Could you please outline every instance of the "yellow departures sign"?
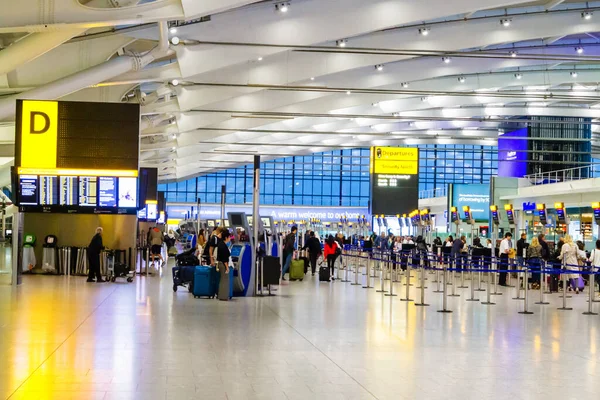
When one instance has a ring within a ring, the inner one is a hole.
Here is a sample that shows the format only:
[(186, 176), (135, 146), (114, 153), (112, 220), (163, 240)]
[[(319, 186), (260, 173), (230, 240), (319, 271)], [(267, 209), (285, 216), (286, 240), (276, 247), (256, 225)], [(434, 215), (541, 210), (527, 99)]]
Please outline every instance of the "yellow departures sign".
[(21, 127), (21, 163), (20, 167), (29, 168), (42, 168), (55, 169), (57, 165), (58, 120), (58, 102), (54, 101), (33, 101), (25, 100), (22, 102)]
[(372, 150), (371, 161), (372, 173), (379, 174), (412, 175), (418, 175), (418, 168), (419, 148), (383, 147), (373, 147)]

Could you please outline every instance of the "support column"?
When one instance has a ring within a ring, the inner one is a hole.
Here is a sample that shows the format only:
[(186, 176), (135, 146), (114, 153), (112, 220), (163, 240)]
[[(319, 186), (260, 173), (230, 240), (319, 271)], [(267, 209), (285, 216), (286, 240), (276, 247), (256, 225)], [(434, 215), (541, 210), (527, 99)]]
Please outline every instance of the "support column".
[(258, 250), (259, 246), (259, 231), (257, 222), (260, 217), (260, 156), (254, 156), (254, 172), (253, 195), (253, 221), (254, 229), (252, 229), (252, 236), (251, 240), (252, 252), (252, 260), (250, 280), (250, 284), (247, 291), (247, 296), (256, 296), (257, 280), (257, 270), (256, 272)]

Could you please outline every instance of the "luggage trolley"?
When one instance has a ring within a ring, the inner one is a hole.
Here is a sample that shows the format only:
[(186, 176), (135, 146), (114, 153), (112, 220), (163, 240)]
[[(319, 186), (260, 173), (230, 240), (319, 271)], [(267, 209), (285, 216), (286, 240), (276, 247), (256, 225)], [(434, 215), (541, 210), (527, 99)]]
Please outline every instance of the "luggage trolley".
[(106, 270), (106, 280), (109, 282), (115, 282), (117, 278), (126, 278), (127, 282), (129, 283), (133, 282), (134, 271), (133, 271), (126, 264), (116, 260), (118, 251), (116, 250), (108, 250), (104, 252), (104, 263)]

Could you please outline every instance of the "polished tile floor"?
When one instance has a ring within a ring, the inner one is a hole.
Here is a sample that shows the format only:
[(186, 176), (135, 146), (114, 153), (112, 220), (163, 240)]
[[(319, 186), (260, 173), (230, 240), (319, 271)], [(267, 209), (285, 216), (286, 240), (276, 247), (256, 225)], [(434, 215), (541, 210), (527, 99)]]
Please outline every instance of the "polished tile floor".
[[(426, 294), (430, 307), (418, 308), (395, 297), (384, 297), (380, 292), (340, 282), (320, 283), (312, 277), (282, 287), (275, 297), (237, 299), (229, 303), (212, 300), (196, 300), (184, 290), (172, 293), (170, 269), (163, 277), (139, 278), (133, 283), (89, 284), (82, 278), (31, 276), (18, 288), (0, 287), (0, 399), (317, 399), (466, 399), (593, 399), (600, 390), (600, 316), (582, 316), (587, 306), (584, 294), (569, 299), (574, 311), (557, 311), (560, 301), (557, 295), (550, 296), (551, 305), (534, 305), (539, 292), (532, 292), (531, 315), (517, 314), (524, 302), (512, 299), (515, 289), (504, 289), (505, 295), (494, 297), (495, 307), (467, 301), (469, 289), (457, 289), (461, 296), (447, 299), (451, 314), (440, 314), (441, 296), (432, 292), (435, 286), (430, 280)], [(395, 291), (404, 290), (399, 283)], [(411, 298), (418, 293), (412, 288)]]

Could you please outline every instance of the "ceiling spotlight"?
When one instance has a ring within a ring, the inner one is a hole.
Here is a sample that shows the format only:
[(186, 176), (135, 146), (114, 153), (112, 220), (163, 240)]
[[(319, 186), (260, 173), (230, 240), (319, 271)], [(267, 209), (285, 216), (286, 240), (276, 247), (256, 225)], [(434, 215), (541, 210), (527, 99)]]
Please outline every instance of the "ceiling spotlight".
[(444, 63), (449, 64), (451, 62), (451, 58), (449, 57), (443, 57), (442, 60)]
[(180, 39), (176, 36), (175, 35), (172, 39), (171, 37), (171, 43), (174, 45), (178, 45), (180, 43)]
[(351, 95), (351, 91), (346, 91), (346, 95)]
[(177, 32), (177, 28), (175, 27), (171, 27), (169, 31), (170, 31), (171, 34), (176, 34)]
[(466, 78), (463, 76), (462, 76), (458, 78), (458, 80), (460, 83), (464, 83), (466, 82)]
[(290, 3), (277, 3), (279, 4), (275, 4), (275, 7), (276, 11), (283, 13), (285, 13), (289, 11), (289, 9)]
[(373, 107), (378, 107), (379, 105), (379, 103), (377, 102), (375, 102), (373, 103), (372, 104)]
[(423, 28), (419, 28), (419, 34), (423, 35), (421, 36), (426, 36), (430, 33), (430, 29), (425, 27)]
[(412, 127), (414, 127), (415, 126), (415, 122), (409, 122), (409, 126)]
[(576, 78), (578, 77), (578, 73), (576, 71), (572, 71), (571, 73), (570, 71), (570, 75), (572, 78)]
[(172, 136), (172, 139), (176, 139), (177, 137), (174, 133)]
[(179, 81), (177, 79), (173, 79), (171, 83), (173, 86), (177, 86), (179, 85)]
[(500, 20), (500, 24), (504, 27), (509, 27), (511, 24), (512, 20), (507, 18), (508, 19), (502, 19)]
[(429, 100), (429, 98), (427, 97), (422, 97), (421, 100), (421, 102), (428, 102)]
[(175, 151), (176, 149), (176, 147), (172, 147), (172, 149), (170, 150)]
[(518, 53), (516, 52), (518, 51), (510, 51), (509, 53), (511, 57), (516, 58)]
[(315, 77), (311, 77), (310, 80), (313, 81), (315, 80)]
[(378, 71), (383, 71), (384, 67), (383, 64), (379, 64), (375, 66), (375, 69)]
[(262, 55), (261, 57), (259, 57), (258, 56), (257, 61), (259, 61), (259, 62), (263, 60), (263, 59)]
[(347, 43), (347, 40), (345, 39), (340, 39), (342, 40), (337, 40), (336, 42), (336, 46), (339, 47), (346, 47)]
[(585, 11), (581, 13), (581, 17), (585, 20), (590, 20), (592, 18), (593, 14), (593, 12), (589, 11)]
[(522, 79), (523, 75), (521, 73), (517, 73), (515, 74), (514, 75), (517, 80), (518, 80)]
[(575, 48), (575, 50), (577, 53), (578, 54), (582, 54), (584, 51), (583, 47), (579, 46)]
[(400, 85), (404, 88), (408, 88), (409, 87), (409, 83), (408, 82), (404, 82)]
[(398, 112), (395, 112), (391, 115), (394, 117), (399, 117), (402, 115)]

